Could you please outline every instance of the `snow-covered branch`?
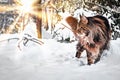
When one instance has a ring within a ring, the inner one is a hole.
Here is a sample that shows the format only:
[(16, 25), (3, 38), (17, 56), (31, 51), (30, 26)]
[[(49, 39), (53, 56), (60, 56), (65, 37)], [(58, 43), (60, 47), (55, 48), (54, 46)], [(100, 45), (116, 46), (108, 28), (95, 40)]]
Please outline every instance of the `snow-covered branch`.
[(116, 9), (113, 9), (109, 7), (103, 6), (97, 3), (93, 3), (88, 1), (89, 2), (84, 2), (87, 3), (92, 4), (105, 9), (109, 11), (110, 12), (120, 13), (120, 10)]
[(44, 44), (44, 42), (43, 42), (38, 39), (33, 37), (29, 34), (23, 34), (25, 35), (21, 38), (23, 39), (19, 39), (18, 43), (18, 47), (21, 51), (21, 49), (20, 45), (22, 41), (23, 43), (23, 45), (26, 46), (26, 44), (30, 41), (34, 42), (40, 45)]
[(11, 40), (15, 40), (13, 39), (19, 40), (19, 38), (7, 38), (9, 39), (0, 40), (0, 42), (8, 41), (9, 42)]
[(21, 42), (25, 47), (29, 41), (31, 41), (40, 45), (44, 44), (45, 43), (40, 40), (36, 38), (35, 38), (28, 34), (23, 34), (25, 35), (21, 38), (23, 39), (21, 39), (17, 37), (13, 37), (1, 40), (0, 41), (1, 42), (8, 41), (9, 42), (11, 40), (16, 40), (14, 39), (18, 40), (18, 44), (17, 45), (20, 50), (21, 50), (21, 45), (20, 47)]

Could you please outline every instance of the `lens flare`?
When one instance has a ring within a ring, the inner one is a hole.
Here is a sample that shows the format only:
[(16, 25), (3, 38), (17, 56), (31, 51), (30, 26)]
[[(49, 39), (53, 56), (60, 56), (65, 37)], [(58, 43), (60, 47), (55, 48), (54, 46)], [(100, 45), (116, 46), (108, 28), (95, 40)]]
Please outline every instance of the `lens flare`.
[(31, 10), (32, 12), (34, 0), (28, 0), (30, 1), (26, 0), (21, 0), (20, 2), (21, 6), (18, 8), (25, 13), (30, 13)]
[[(37, 6), (36, 3), (38, 3), (38, 0), (14, 0), (14, 1), (13, 5), (0, 5), (0, 12), (2, 12), (13, 11), (13, 12), (18, 14), (18, 15), (15, 20), (9, 27), (7, 31), (8, 33), (12, 32), (12, 31), (20, 20), (21, 22), (21, 23), (19, 27), (22, 28), (23, 27), (22, 23), (23, 25), (23, 22), (28, 21), (27, 19), (30, 19), (25, 17), (27, 16), (32, 17), (29, 15), (33, 15), (39, 18), (40, 18), (39, 14), (40, 16), (40, 12), (38, 15), (39, 10), (38, 12), (37, 9), (38, 8), (41, 6)], [(22, 18), (22, 22), (21, 20)]]

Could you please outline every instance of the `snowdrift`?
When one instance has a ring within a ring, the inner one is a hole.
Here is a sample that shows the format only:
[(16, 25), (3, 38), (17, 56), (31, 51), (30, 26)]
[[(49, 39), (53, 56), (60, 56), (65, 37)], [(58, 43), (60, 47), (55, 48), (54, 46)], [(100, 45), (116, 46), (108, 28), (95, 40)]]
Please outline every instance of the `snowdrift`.
[[(78, 42), (66, 43), (61, 43), (56, 41), (56, 40), (50, 39), (46, 39), (40, 40), (44, 42), (44, 44), (43, 45), (39, 45), (35, 43), (30, 41), (26, 46), (23, 46), (21, 43), (22, 50), (20, 51), (17, 46), (17, 41), (16, 39), (12, 39), (14, 40), (0, 42), (0, 80), (119, 80), (120, 78), (119, 76), (120, 72), (120, 49), (120, 39), (115, 40), (111, 40), (110, 46), (110, 50), (108, 51), (104, 51), (104, 52), (100, 61), (96, 64), (94, 64), (90, 66), (86, 65), (86, 54), (82, 55), (81, 59), (76, 59), (75, 56), (74, 58), (76, 49), (75, 50), (76, 44)], [(0, 39), (6, 39), (6, 37), (8, 38), (17, 37), (17, 34), (10, 34), (8, 35), (2, 35), (1, 34)]]

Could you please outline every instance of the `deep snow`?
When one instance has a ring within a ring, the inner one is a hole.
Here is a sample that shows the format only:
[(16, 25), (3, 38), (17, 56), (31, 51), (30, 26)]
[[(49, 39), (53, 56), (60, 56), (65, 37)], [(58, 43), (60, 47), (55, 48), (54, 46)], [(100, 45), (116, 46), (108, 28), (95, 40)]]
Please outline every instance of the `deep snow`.
[[(11, 40), (8, 42), (9, 41), (0, 42), (0, 80), (120, 80), (120, 56), (120, 39), (115, 40), (111, 40), (110, 46), (110, 50), (104, 52), (102, 57), (100, 61), (96, 64), (94, 64), (90, 66), (86, 65), (86, 58), (85, 51), (81, 59), (77, 59), (74, 57), (76, 49), (75, 48), (77, 42), (67, 43), (62, 43), (55, 41), (57, 40), (49, 39), (44, 39), (40, 41), (43, 41), (44, 43), (43, 45), (39, 45), (30, 41), (27, 45), (26, 47), (22, 45), (22, 51), (20, 51), (17, 47), (17, 40)], [(7, 35), (2, 35), (1, 34), (0, 39), (4, 39), (9, 37), (16, 37), (19, 35), (15, 34), (9, 34)]]

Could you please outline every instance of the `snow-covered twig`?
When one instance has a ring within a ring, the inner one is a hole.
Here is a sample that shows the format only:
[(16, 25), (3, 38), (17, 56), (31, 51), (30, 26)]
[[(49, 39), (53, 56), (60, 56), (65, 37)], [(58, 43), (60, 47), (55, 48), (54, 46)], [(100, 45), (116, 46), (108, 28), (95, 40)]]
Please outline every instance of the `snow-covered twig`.
[(65, 24), (61, 23), (63, 26), (67, 28), (73, 32), (73, 30), (67, 26)]
[(9, 43), (10, 40), (14, 40), (15, 39), (19, 40), (19, 38), (7, 38), (9, 39), (0, 40), (0, 42), (8, 41)]
[[(28, 36), (29, 37), (23, 37), (22, 41), (24, 41), (24, 43), (22, 44), (26, 45), (28, 41), (32, 41), (36, 43), (41, 45), (45, 43), (36, 38), (32, 38), (32, 36), (28, 34), (24, 34)], [(0, 42), (8, 41), (9, 42), (11, 40), (15, 40), (13, 39), (19, 40), (19, 38), (7, 38), (9, 39), (0, 40)]]
[(23, 45), (26, 46), (26, 44), (30, 41), (34, 42), (40, 45), (44, 44), (45, 43), (36, 38), (33, 38), (31, 35), (27, 34), (23, 34), (26, 36), (22, 36), (24, 37), (18, 42), (18, 48), (21, 50), (20, 44), (23, 40)]
[(28, 36), (29, 37), (24, 37), (23, 40), (27, 40), (26, 39), (29, 41), (32, 41), (41, 45), (45, 43), (36, 38), (34, 38), (30, 35), (28, 34), (24, 34)]
[(19, 40), (18, 43), (17, 47), (21, 50), (20, 43), (23, 42), (23, 45), (26, 46), (26, 44), (30, 41), (34, 42), (40, 45), (44, 44), (45, 43), (36, 38), (33, 38), (31, 35), (27, 34), (23, 34), (25, 35), (20, 41), (20, 38), (10, 38), (2, 40), (0, 40), (0, 42), (8, 41), (9, 42), (11, 40), (15, 40), (13, 39)]
[[(64, 28), (60, 28), (55, 31), (54, 32), (52, 38), (54, 38), (58, 35), (60, 34), (56, 32), (60, 31), (58, 30), (63, 30), (65, 27)], [(62, 37), (62, 36), (61, 35), (61, 37)]]

